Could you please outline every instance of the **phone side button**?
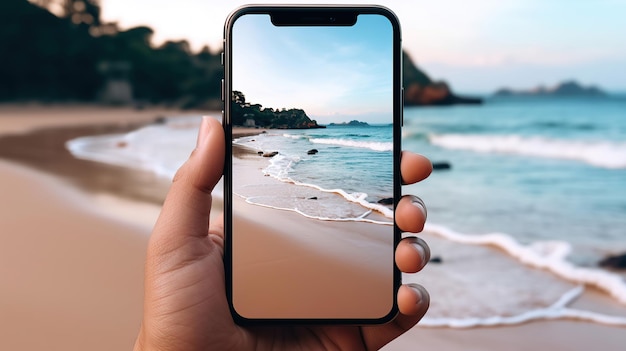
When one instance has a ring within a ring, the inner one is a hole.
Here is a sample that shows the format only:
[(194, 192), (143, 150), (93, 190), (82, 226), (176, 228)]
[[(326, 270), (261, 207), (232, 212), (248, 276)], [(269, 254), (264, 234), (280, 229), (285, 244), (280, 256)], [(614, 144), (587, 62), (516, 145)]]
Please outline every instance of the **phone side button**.
[(225, 114), (224, 110), (221, 110), (222, 125), (226, 124), (225, 123)]
[(221, 99), (223, 103), (225, 99), (224, 84), (224, 79), (221, 79)]
[(404, 117), (404, 99), (405, 101), (404, 94), (404, 89), (402, 86), (401, 93), (401, 108), (400, 112), (401, 120), (401, 127), (403, 127)]
[(220, 57), (222, 67), (223, 65), (224, 67), (224, 52), (221, 52)]

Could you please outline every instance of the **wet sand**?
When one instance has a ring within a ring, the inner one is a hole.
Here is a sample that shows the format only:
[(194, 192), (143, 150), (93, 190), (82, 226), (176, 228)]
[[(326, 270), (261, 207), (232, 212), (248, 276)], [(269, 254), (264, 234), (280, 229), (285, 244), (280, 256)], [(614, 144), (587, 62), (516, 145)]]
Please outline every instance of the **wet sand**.
[[(391, 309), (393, 301), (393, 239), (391, 226), (359, 222), (324, 221), (305, 217), (295, 212), (249, 204), (242, 198), (235, 195), (233, 199), (235, 217), (233, 221), (234, 273), (234, 304), (240, 313), (250, 318), (271, 315), (277, 318), (381, 318), (388, 314)], [(233, 160), (235, 184), (265, 184), (279, 181), (270, 177), (264, 177), (260, 170), (267, 164), (268, 160), (245, 148), (236, 147), (239, 157)]]

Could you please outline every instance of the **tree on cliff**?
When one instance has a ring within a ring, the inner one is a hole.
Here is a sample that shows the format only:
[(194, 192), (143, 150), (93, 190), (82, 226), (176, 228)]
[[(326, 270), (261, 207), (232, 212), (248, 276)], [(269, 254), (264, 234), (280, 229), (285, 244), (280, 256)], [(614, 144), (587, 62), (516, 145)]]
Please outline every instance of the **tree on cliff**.
[(100, 0), (28, 0), (31, 2), (47, 10), (61, 18), (69, 19), (73, 24), (91, 27), (96, 27), (101, 24), (100, 19)]
[[(172, 104), (181, 107), (220, 107), (219, 89), (222, 72), (219, 54), (212, 54), (206, 46), (199, 54), (193, 54), (186, 41), (168, 42), (159, 47), (151, 45), (153, 30), (147, 27), (138, 27), (122, 31), (113, 23), (101, 23), (99, 0), (32, 0), (47, 8), (40, 7), (25, 0), (1, 0), (0, 5), (0, 20), (4, 27), (0, 34), (0, 47), (4, 54), (0, 56), (0, 101), (32, 100), (47, 101), (93, 101), (101, 90), (107, 77), (100, 67), (107, 63), (122, 63), (129, 68), (128, 79), (131, 85), (135, 99), (146, 102)], [(46, 9), (55, 10), (53, 14)]]
[(233, 91), (231, 98), (231, 124), (239, 126), (246, 125), (249, 120), (254, 121), (254, 125), (259, 127), (281, 129), (297, 129), (326, 128), (317, 124), (316, 120), (311, 120), (302, 109), (284, 109), (264, 108), (259, 104), (251, 104), (247, 102), (243, 93), (239, 91)]
[(22, 0), (1, 0), (0, 5), (0, 22), (4, 28), (0, 32), (0, 47), (3, 53), (0, 57), (0, 100), (38, 100), (51, 101), (67, 99), (91, 100), (102, 82), (95, 65), (98, 55), (95, 42), (85, 29), (72, 24), (70, 20), (56, 17), (46, 10)]
[[(3, 27), (0, 36), (0, 101), (96, 101), (113, 73), (102, 67), (122, 67), (123, 75), (131, 87), (134, 101), (172, 105), (179, 107), (221, 109), (220, 82), (223, 74), (219, 54), (213, 54), (206, 46), (199, 54), (192, 53), (186, 41), (170, 41), (156, 48), (151, 42), (153, 31), (148, 27), (138, 27), (121, 31), (115, 23), (102, 23), (101, 16), (100, 0), (0, 0), (0, 21)], [(407, 105), (449, 104), (478, 101), (458, 97), (452, 93), (445, 82), (434, 82), (413, 64), (409, 56), (404, 53), (404, 75), (405, 101)], [(258, 121), (269, 124), (276, 112), (258, 112)]]

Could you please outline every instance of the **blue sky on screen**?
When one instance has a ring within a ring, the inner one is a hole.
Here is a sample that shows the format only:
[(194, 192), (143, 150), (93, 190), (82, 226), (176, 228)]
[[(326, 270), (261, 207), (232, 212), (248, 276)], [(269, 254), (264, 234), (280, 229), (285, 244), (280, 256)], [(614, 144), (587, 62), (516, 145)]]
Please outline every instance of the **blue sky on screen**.
[(378, 15), (361, 15), (353, 27), (277, 27), (272, 24), (268, 15), (247, 15), (237, 19), (234, 25), (233, 36), (233, 89), (243, 91), (247, 101), (274, 108), (303, 108), (311, 118), (323, 123), (340, 122), (356, 118), (374, 123), (389, 123), (392, 110), (392, 50), (393, 36), (391, 24), (386, 17)]

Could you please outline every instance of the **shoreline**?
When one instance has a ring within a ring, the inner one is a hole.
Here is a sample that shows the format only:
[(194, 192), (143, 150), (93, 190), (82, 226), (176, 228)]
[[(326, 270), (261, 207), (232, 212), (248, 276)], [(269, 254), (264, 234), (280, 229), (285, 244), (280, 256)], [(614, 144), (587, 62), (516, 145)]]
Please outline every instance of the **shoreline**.
[[(268, 314), (267, 307), (278, 318), (294, 318), (305, 315), (315, 318), (334, 316), (338, 318), (358, 317), (363, 318), (381, 318), (390, 310), (393, 299), (393, 242), (392, 227), (360, 222), (349, 222), (325, 221), (309, 218), (292, 211), (251, 204), (237, 195), (233, 195), (233, 227), (237, 234), (233, 236), (233, 244), (239, 255), (233, 268), (240, 280), (234, 277), (234, 285), (242, 287), (234, 292), (234, 298), (250, 316)], [(239, 145), (240, 155), (233, 159), (233, 168), (239, 170), (233, 174), (233, 184), (254, 184), (261, 187), (274, 185), (291, 186), (271, 177), (266, 177), (259, 171), (267, 165), (267, 158), (261, 157), (248, 148)], [(289, 277), (269, 283), (274, 276)], [(373, 306), (369, 310), (362, 306)], [(282, 302), (278, 305), (274, 304), (277, 300)], [(263, 270), (255, 269), (263, 266)]]
[[(66, 178), (73, 176), (54, 172), (48, 167), (60, 157), (55, 152), (40, 156), (54, 136), (49, 134), (39, 134), (38, 138), (21, 145), (36, 155), (27, 161), (19, 159), (24, 153), (18, 153), (7, 163), (4, 156), (0, 156), (0, 175), (3, 198), (1, 204), (0, 258), (4, 289), (0, 289), (0, 301), (5, 301), (0, 327), (13, 332), (0, 339), (0, 349), (38, 350), (44, 348), (71, 350), (105, 350), (131, 348), (139, 326), (141, 311), (144, 254), (150, 226), (129, 223), (127, 218), (137, 215), (134, 208), (128, 208), (125, 218), (113, 213), (101, 213), (91, 191)], [(625, 328), (573, 320), (536, 320), (519, 325), (461, 329), (441, 327), (416, 327), (387, 346), (383, 350), (414, 350), (417, 346), (442, 350), (504, 350), (550, 349), (585, 350), (600, 346), (605, 350), (621, 350), (626, 340)], [(63, 125), (74, 128), (77, 121), (84, 117), (84, 110), (69, 110), (60, 114), (70, 115), (65, 120), (49, 123), (46, 107), (39, 110), (28, 108), (27, 127), (10, 127), (8, 132), (0, 128), (0, 136), (24, 134), (23, 130), (47, 129)], [(609, 313), (623, 310), (603, 294), (589, 289), (571, 306)], [(112, 120), (127, 120), (118, 109), (98, 109), (92, 113), (102, 120), (89, 119), (89, 125), (107, 124)], [(111, 188), (106, 206), (115, 207), (119, 196), (124, 197), (116, 188)], [(0, 127), (8, 119), (0, 114)], [(38, 330), (38, 338), (31, 338), (32, 330)], [(22, 119), (9, 116), (18, 125)], [(119, 177), (116, 181), (123, 183), (126, 178)], [(418, 273), (415, 281), (423, 282)], [(434, 294), (431, 301), (436, 301), (438, 295)], [(74, 174), (78, 179), (86, 175)], [(122, 167), (100, 165), (117, 169)], [(0, 152), (6, 151), (5, 143)], [(128, 170), (132, 174), (140, 171)]]
[(127, 133), (146, 124), (140, 123), (133, 123), (127, 125), (107, 124), (99, 126), (88, 126), (54, 127), (38, 129), (21, 134), (0, 135), (0, 158), (18, 162), (43, 172), (53, 174), (90, 193), (96, 194), (105, 193), (123, 197), (128, 200), (147, 202), (160, 206), (169, 187), (169, 181), (159, 177), (151, 172), (75, 158), (64, 145), (68, 140), (83, 136), (89, 136), (106, 134)]
[[(286, 175), (291, 166), (280, 166), (278, 172), (272, 160), (276, 157), (274, 153), (287, 157), (282, 149), (273, 148), (265, 149), (259, 149), (248, 145), (244, 142), (232, 144), (233, 156), (239, 160), (250, 159), (264, 160), (264, 162), (258, 161), (255, 167), (254, 172), (270, 168), (274, 170), (264, 174), (269, 180), (265, 180), (257, 177), (255, 181), (249, 178), (237, 184), (244, 184), (239, 187), (233, 185), (233, 191), (246, 198), (258, 205), (281, 210), (287, 210), (297, 212), (306, 217), (325, 221), (348, 222), (365, 222), (380, 225), (392, 225), (393, 217), (392, 206), (378, 202), (373, 202), (357, 194), (370, 193), (369, 188), (359, 190), (354, 194), (338, 186), (323, 187), (312, 180), (305, 181), (294, 179)], [(284, 196), (282, 201), (275, 201), (282, 197), (266, 194), (262, 195), (257, 190), (242, 190), (253, 184), (257, 189), (259, 185), (275, 188), (272, 194), (289, 194), (289, 196)], [(308, 203), (302, 202), (297, 199), (307, 199), (316, 201)], [(342, 214), (329, 210), (332, 206)], [(379, 197), (380, 201), (389, 199), (389, 197)], [(241, 166), (241, 162), (233, 161), (233, 168), (237, 162)], [(275, 134), (267, 134), (271, 137), (275, 137)], [(316, 202), (319, 206), (314, 205)]]

